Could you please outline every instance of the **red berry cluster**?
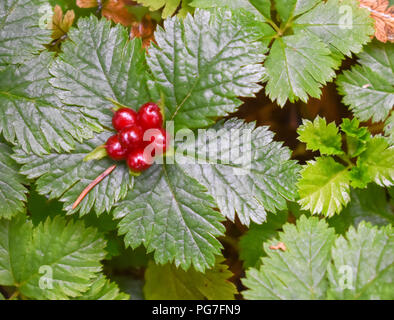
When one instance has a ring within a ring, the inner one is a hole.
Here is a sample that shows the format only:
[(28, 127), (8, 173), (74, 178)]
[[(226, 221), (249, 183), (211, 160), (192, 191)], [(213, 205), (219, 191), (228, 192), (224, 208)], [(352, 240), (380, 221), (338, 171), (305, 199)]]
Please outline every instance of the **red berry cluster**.
[[(168, 146), (168, 133), (162, 128), (163, 124), (163, 118), (159, 107), (154, 103), (149, 102), (145, 104), (139, 109), (138, 113), (131, 109), (127, 108), (122, 108), (116, 111), (113, 117), (112, 122), (113, 126), (118, 133), (108, 139), (105, 146), (108, 154), (114, 160), (126, 160), (129, 167), (133, 172), (141, 172), (149, 168), (151, 165), (144, 152), (145, 148), (150, 144), (150, 156), (152, 157), (165, 152)], [(143, 139), (145, 132), (150, 129), (155, 129), (150, 132), (150, 141), (144, 141)]]

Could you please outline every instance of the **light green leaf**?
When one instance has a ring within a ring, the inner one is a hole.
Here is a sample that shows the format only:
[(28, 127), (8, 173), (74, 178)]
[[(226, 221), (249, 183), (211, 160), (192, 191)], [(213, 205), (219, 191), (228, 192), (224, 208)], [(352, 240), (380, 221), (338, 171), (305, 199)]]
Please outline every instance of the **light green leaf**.
[(50, 20), (50, 15), (52, 9), (47, 0), (2, 0), (0, 3), (0, 66), (11, 64), (21, 63), (26, 60), (32, 57), (33, 54), (46, 49), (43, 45), (51, 41), (51, 31), (44, 26), (40, 26), (40, 20), (45, 23), (45, 15), (49, 16), (48, 23)]
[(394, 113), (392, 112), (390, 116), (386, 121), (384, 129), (385, 134), (387, 137), (389, 141), (390, 145), (394, 145)]
[(320, 154), (325, 155), (334, 155), (343, 154), (341, 136), (338, 132), (338, 129), (333, 121), (327, 125), (327, 124), (325, 119), (317, 116), (313, 122), (304, 119), (302, 125), (298, 128), (297, 132), (299, 135), (298, 139), (302, 142), (306, 143), (307, 149), (314, 151), (320, 151)]
[(68, 222), (63, 218), (57, 216), (53, 220), (47, 219), (45, 223), (41, 224), (34, 228), (31, 222), (22, 214), (10, 221), (4, 219), (0, 220), (0, 271), (0, 285), (15, 286), (20, 293), (27, 297), (35, 299), (66, 299), (75, 297), (88, 290), (92, 280), (101, 269), (100, 261), (105, 255), (105, 241), (101, 239), (94, 228), (85, 228), (82, 222)]
[(0, 142), (0, 218), (10, 218), (19, 213), (25, 211), (25, 207), (24, 203), (26, 200), (27, 189), (23, 185), (28, 183), (25, 178), (18, 172), (20, 168), (16, 162), (11, 157), (12, 151), (10, 147), (5, 144)]
[(167, 264), (162, 266), (150, 262), (145, 273), (145, 280), (144, 293), (147, 300), (213, 300), (234, 300), (234, 296), (237, 292), (235, 285), (227, 280), (234, 275), (228, 270), (228, 266), (223, 263), (224, 258), (218, 258), (214, 268), (206, 271), (205, 273), (201, 273), (192, 269), (185, 272), (171, 264)]
[(162, 14), (163, 19), (173, 15), (177, 10), (180, 4), (181, 8), (182, 16), (186, 16), (185, 12), (189, 12), (192, 13), (192, 11), (189, 5), (190, 0), (137, 0), (137, 2), (147, 7), (149, 7), (150, 10), (155, 11), (161, 9), (163, 9)]
[(206, 192), (206, 188), (201, 185), (176, 164), (166, 164), (160, 165), (155, 164), (136, 178), (133, 189), (129, 191), (125, 199), (118, 204), (114, 212), (115, 218), (122, 218), (119, 224), (119, 233), (125, 236), (125, 244), (136, 249), (141, 243), (145, 245), (148, 253), (154, 251), (155, 261), (160, 264), (172, 262), (186, 270), (192, 265), (199, 271), (203, 271), (207, 268), (212, 267), (215, 262), (215, 256), (220, 253), (221, 245), (215, 237), (223, 234), (224, 226), (219, 222), (223, 219), (220, 213), (214, 210), (215, 204), (212, 197)]
[(370, 11), (360, 8), (358, 0), (329, 0), (327, 1), (319, 1), (318, 5), (298, 18), (293, 23), (293, 28), (296, 33), (302, 29), (320, 38), (325, 43), (330, 45), (344, 55), (349, 56), (353, 53), (357, 53), (361, 51), (364, 44), (370, 41), (370, 36), (374, 35), (374, 21), (370, 16)]
[(266, 255), (263, 244), (268, 240), (272, 238), (277, 237), (278, 231), (287, 220), (288, 216), (287, 212), (283, 211), (276, 214), (269, 214), (267, 218), (267, 222), (260, 225), (252, 224), (247, 232), (240, 238), (239, 245), (239, 251), (240, 259), (244, 262), (243, 264), (245, 269), (251, 267), (258, 268), (261, 264), (261, 257)]
[(7, 141), (17, 144), (25, 151), (40, 154), (47, 153), (52, 149), (59, 151), (63, 150), (70, 151), (75, 145), (74, 139), (80, 140), (91, 137), (93, 130), (97, 131), (100, 127), (96, 122), (82, 114), (77, 106), (63, 106), (58, 99), (54, 96), (53, 89), (48, 82), (49, 77), (48, 68), (53, 62), (53, 55), (45, 52), (22, 65), (9, 66), (0, 72), (0, 130)]
[(298, 203), (303, 207), (300, 209), (309, 210), (314, 214), (323, 214), (328, 217), (340, 212), (345, 205), (350, 201), (349, 189), (350, 177), (347, 168), (330, 157), (320, 157), (313, 161), (309, 161), (302, 171), (301, 173), (302, 177), (298, 184), (300, 199)]
[(112, 128), (112, 108), (114, 107), (109, 98), (122, 104), (138, 110), (139, 106), (151, 100), (150, 90), (148, 86), (148, 76), (145, 55), (140, 39), (129, 40), (129, 34), (127, 29), (118, 24), (111, 28), (111, 22), (105, 19), (99, 20), (93, 16), (78, 20), (77, 28), (71, 28), (68, 34), (69, 40), (62, 45), (62, 52), (49, 71), (55, 77), (49, 82), (58, 89), (56, 93), (66, 105), (77, 105), (86, 114), (99, 120), (101, 125)]
[[(71, 153), (53, 153), (40, 157), (33, 154), (28, 154), (18, 149), (14, 157), (16, 161), (23, 165), (20, 172), (32, 179), (37, 179), (37, 191), (41, 194), (49, 196), (49, 199), (59, 198), (60, 202), (64, 202), (64, 209), (72, 213), (79, 211), (82, 216), (88, 213), (93, 209), (98, 216), (105, 211), (109, 212), (113, 205), (118, 201), (125, 197), (128, 190), (132, 186), (134, 178), (129, 174), (129, 171), (125, 163), (117, 163), (107, 158), (97, 161), (83, 162), (84, 157), (98, 146), (104, 144), (112, 133), (108, 132), (103, 132), (92, 139), (77, 145), (75, 150)], [(116, 163), (118, 167), (107, 177), (91, 190), (85, 198), (73, 212), (71, 209), (72, 205), (76, 200), (85, 187), (108, 168)]]
[(357, 230), (351, 227), (345, 237), (340, 236), (336, 241), (332, 251), (332, 256), (333, 262), (329, 265), (328, 272), (330, 283), (330, 288), (328, 297), (334, 299), (349, 299), (353, 300), (386, 299), (390, 300), (394, 299), (392, 276), (394, 272), (394, 235), (391, 224), (383, 228), (372, 227), (370, 223), (361, 222), (358, 226)]
[[(283, 225), (283, 233), (279, 233), (279, 239), (272, 240), (264, 245), (265, 250), (269, 256), (262, 258), (262, 265), (259, 270), (252, 268), (246, 272), (246, 277), (241, 281), (249, 289), (243, 292), (243, 296), (247, 299), (254, 299), (258, 300), (269, 299), (278, 299), (282, 300), (293, 299), (324, 299), (327, 288), (326, 270), (330, 260), (330, 256), (331, 248), (335, 238), (334, 229), (328, 227), (326, 222), (315, 217), (309, 219), (302, 215), (296, 225), (289, 224)], [(286, 247), (286, 251), (269, 249), (270, 245), (275, 245), (279, 242), (283, 242)]]
[(350, 157), (355, 157), (359, 155), (367, 149), (366, 145), (368, 141), (372, 138), (370, 133), (366, 127), (359, 127), (359, 122), (357, 118), (353, 118), (352, 120), (345, 118), (342, 123), (341, 126), (342, 131), (346, 134), (347, 148), (347, 152)]
[(384, 44), (374, 40), (370, 45), (366, 46), (364, 51), (359, 56), (359, 65), (354, 66), (351, 70), (344, 71), (338, 78), (337, 82), (339, 94), (344, 95), (343, 102), (350, 107), (350, 108), (359, 119), (365, 121), (371, 119), (376, 122), (384, 120), (388, 116), (394, 105), (394, 44), (390, 43)]
[(266, 91), (271, 100), (276, 100), (279, 105), (283, 107), (288, 98), (292, 103), (298, 98), (305, 102), (308, 100), (308, 95), (318, 98), (321, 93), (320, 88), (335, 76), (334, 69), (338, 68), (339, 62), (332, 57), (330, 51), (324, 43), (319, 40), (316, 36), (300, 31), (295, 34), (276, 39), (273, 44), (269, 55), (264, 65), (267, 69), (268, 79)]
[(369, 177), (370, 181), (373, 181), (379, 185), (389, 187), (394, 184), (394, 146), (390, 146), (388, 142), (384, 137), (377, 136), (367, 142), (367, 150), (359, 156), (357, 163), (358, 168), (365, 168)]
[(120, 292), (118, 286), (115, 282), (111, 282), (102, 275), (98, 276), (90, 285), (89, 290), (82, 295), (78, 297), (78, 300), (129, 300), (129, 295), (124, 293)]
[(371, 224), (380, 226), (394, 223), (394, 213), (387, 198), (385, 189), (375, 184), (369, 184), (366, 189), (351, 189), (351, 200), (347, 207), (343, 209), (340, 215), (334, 216), (328, 220), (329, 224), (336, 229), (337, 233), (344, 234), (348, 229), (351, 226), (357, 227), (360, 222), (365, 221), (370, 222)]
[(166, 119), (175, 121), (175, 131), (184, 128), (198, 128), (205, 127), (214, 123), (216, 118), (235, 111), (241, 105), (241, 101), (236, 97), (251, 97), (262, 88), (257, 83), (264, 77), (264, 70), (259, 62), (263, 61), (265, 49), (261, 42), (255, 41), (258, 36), (253, 28), (247, 28), (240, 22), (254, 17), (246, 12), (234, 12), (219, 9), (212, 11), (196, 10), (194, 17), (188, 16), (183, 22), (176, 18), (167, 19), (164, 23), (165, 30), (159, 28), (154, 35), (158, 45), (149, 49), (148, 63), (154, 75), (158, 87), (165, 97)]
[[(249, 225), (250, 221), (261, 223), (266, 220), (267, 211), (274, 212), (286, 209), (286, 200), (293, 200), (297, 197), (296, 183), (300, 166), (290, 159), (291, 154), (288, 149), (283, 147), (281, 143), (273, 141), (273, 133), (269, 131), (267, 127), (255, 127), (254, 123), (248, 124), (238, 119), (232, 119), (225, 122), (220, 122), (211, 128), (205, 134), (201, 133), (197, 138), (194, 145), (194, 138), (177, 145), (176, 160), (183, 170), (195, 178), (202, 184), (206, 186), (210, 194), (214, 197), (221, 212), (225, 217), (234, 221), (236, 212), (242, 224)], [(184, 155), (178, 150), (193, 150)]]

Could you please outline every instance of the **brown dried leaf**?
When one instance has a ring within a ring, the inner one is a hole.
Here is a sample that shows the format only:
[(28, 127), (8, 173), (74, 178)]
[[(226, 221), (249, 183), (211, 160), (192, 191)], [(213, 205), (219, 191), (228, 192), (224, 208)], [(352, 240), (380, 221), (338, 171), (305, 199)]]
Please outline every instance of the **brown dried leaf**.
[(52, 31), (52, 38), (56, 40), (61, 38), (66, 34), (67, 34), (72, 25), (75, 18), (75, 14), (73, 10), (68, 10), (64, 16), (63, 18), (63, 12), (60, 6), (56, 5), (54, 9), (54, 14), (52, 19), (52, 23), (51, 27)]
[(115, 23), (119, 23), (125, 26), (131, 26), (135, 19), (132, 13), (128, 11), (127, 5), (132, 5), (133, 1), (127, 0), (109, 0), (105, 2), (102, 11), (102, 15), (108, 19), (114, 21)]
[(143, 47), (145, 48), (149, 47), (149, 46), (152, 41), (154, 42), (154, 32), (156, 27), (156, 23), (153, 21), (149, 15), (146, 15), (141, 22), (134, 22), (132, 25), (130, 32), (130, 39), (137, 38), (137, 37), (142, 38), (143, 42)]
[(389, 42), (394, 42), (394, 6), (389, 7), (389, 0), (359, 0), (361, 8), (364, 8), (370, 11), (371, 16), (375, 21), (375, 36), (379, 41), (384, 42), (391, 41)]

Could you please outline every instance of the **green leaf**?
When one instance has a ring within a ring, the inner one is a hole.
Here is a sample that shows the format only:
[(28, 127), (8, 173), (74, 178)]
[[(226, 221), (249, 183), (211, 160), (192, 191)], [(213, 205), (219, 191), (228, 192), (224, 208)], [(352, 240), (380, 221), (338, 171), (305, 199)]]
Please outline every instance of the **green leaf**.
[(382, 228), (372, 227), (370, 223), (361, 222), (356, 230), (352, 226), (344, 237), (340, 236), (336, 241), (332, 251), (332, 256), (333, 262), (329, 265), (328, 272), (330, 283), (330, 288), (328, 297), (334, 299), (349, 299), (353, 300), (386, 299), (390, 300), (394, 299), (394, 294), (392, 288), (392, 276), (394, 272), (394, 233), (391, 225)]
[(111, 282), (102, 275), (98, 276), (90, 286), (89, 290), (82, 295), (78, 297), (78, 300), (129, 300), (129, 295), (124, 293), (120, 292), (117, 283)]
[(162, 264), (174, 261), (176, 266), (181, 266), (185, 271), (192, 265), (199, 271), (203, 271), (208, 267), (212, 267), (215, 262), (215, 256), (220, 253), (221, 245), (215, 236), (223, 235), (224, 227), (220, 222), (223, 218), (220, 213), (214, 210), (215, 204), (212, 197), (206, 192), (206, 188), (201, 185), (177, 165), (164, 163), (163, 165), (154, 165), (136, 178), (133, 189), (129, 191), (125, 199), (118, 204), (114, 212), (115, 218), (122, 218), (119, 224), (119, 234), (125, 235), (125, 244), (134, 248), (143, 243), (148, 253), (154, 251), (155, 262)]
[(25, 211), (25, 205), (27, 189), (23, 185), (28, 183), (25, 178), (19, 173), (19, 166), (11, 157), (12, 151), (10, 147), (5, 144), (0, 142), (0, 218), (10, 218), (19, 213)]
[(0, 220), (0, 268), (0, 285), (15, 286), (20, 293), (27, 297), (35, 299), (65, 299), (75, 297), (88, 290), (92, 280), (101, 269), (100, 261), (105, 255), (105, 241), (101, 239), (94, 228), (85, 228), (82, 222), (66, 222), (65, 218), (56, 217), (52, 220), (48, 219), (43, 223), (34, 228), (31, 222), (23, 215), (19, 215), (10, 221)]
[[(262, 265), (259, 270), (252, 268), (246, 272), (246, 277), (242, 282), (249, 289), (243, 292), (243, 296), (247, 299), (255, 299), (259, 300), (268, 299), (324, 299), (327, 287), (327, 281), (325, 277), (327, 267), (330, 261), (330, 256), (331, 248), (335, 238), (334, 229), (328, 227), (326, 222), (315, 217), (309, 219), (302, 215), (296, 225), (289, 224), (283, 225), (283, 233), (280, 233), (279, 239), (272, 240), (265, 244), (264, 247), (267, 253), (267, 257), (262, 258)], [(276, 245), (279, 241), (284, 243), (286, 247), (286, 251), (269, 249), (270, 245)]]
[(181, 4), (181, 8), (180, 13), (182, 13), (182, 16), (186, 16), (186, 14), (189, 10), (191, 14), (193, 12), (192, 11), (189, 6), (190, 4), (188, 3), (192, 0), (142, 0), (138, 0), (136, 1), (144, 6), (149, 7), (150, 10), (154, 11), (158, 10), (162, 8), (163, 9), (162, 14), (162, 18), (164, 19), (168, 17), (173, 15), (177, 10)]
[(389, 114), (394, 105), (394, 44), (389, 43), (383, 44), (377, 40), (366, 46), (363, 52), (359, 56), (359, 65), (354, 66), (351, 70), (344, 71), (342, 75), (338, 76), (337, 84), (339, 93), (344, 95), (343, 102), (350, 107), (350, 108), (359, 119), (365, 121), (371, 119), (376, 122), (384, 120)]
[(320, 157), (313, 161), (309, 161), (302, 171), (301, 173), (302, 177), (298, 184), (300, 199), (298, 203), (303, 207), (300, 209), (309, 210), (314, 214), (323, 214), (328, 217), (340, 212), (345, 205), (350, 201), (349, 189), (350, 177), (347, 168), (330, 157)]
[(50, 78), (47, 67), (53, 63), (53, 55), (45, 52), (22, 65), (9, 66), (0, 72), (0, 130), (7, 141), (17, 144), (25, 151), (40, 154), (47, 153), (52, 149), (70, 151), (75, 145), (74, 138), (80, 141), (85, 138), (91, 137), (93, 130), (97, 131), (100, 127), (95, 121), (82, 115), (78, 107), (72, 106), (63, 106), (53, 93), (53, 89), (48, 82)]
[(228, 266), (223, 263), (224, 258), (218, 258), (216, 263), (213, 269), (207, 270), (204, 274), (191, 269), (186, 272), (178, 268), (171, 264), (167, 264), (162, 266), (150, 262), (145, 273), (145, 280), (144, 293), (147, 300), (213, 300), (234, 300), (234, 296), (237, 292), (235, 285), (227, 280), (233, 276), (232, 272), (228, 270)]
[(321, 0), (274, 0), (275, 6), (276, 9), (282, 21), (283, 22), (284, 22), (288, 21), (290, 17), (295, 17), (309, 10), (315, 6)]
[(370, 180), (373, 181), (379, 185), (389, 187), (394, 184), (394, 146), (390, 146), (388, 142), (384, 137), (376, 136), (367, 143), (367, 148), (365, 152), (361, 154), (357, 161), (357, 166), (360, 168), (365, 168), (366, 171)]
[(304, 119), (302, 125), (298, 128), (297, 132), (299, 135), (298, 139), (302, 142), (306, 143), (307, 149), (314, 151), (320, 151), (320, 154), (325, 155), (334, 155), (343, 154), (341, 136), (338, 132), (338, 128), (336, 126), (334, 122), (332, 122), (327, 125), (325, 119), (318, 116), (313, 122)]
[(244, 261), (243, 265), (245, 269), (251, 267), (258, 268), (261, 264), (261, 257), (266, 255), (263, 244), (268, 240), (272, 238), (277, 237), (278, 231), (287, 220), (288, 216), (287, 212), (282, 211), (276, 214), (269, 214), (267, 218), (267, 222), (260, 225), (252, 224), (247, 232), (240, 238), (239, 247), (239, 251), (240, 259)]
[(48, 23), (51, 19), (49, 14), (52, 13), (52, 9), (47, 0), (2, 0), (0, 3), (0, 66), (11, 64), (21, 63), (26, 60), (32, 57), (33, 54), (46, 49), (43, 45), (51, 41), (51, 30), (39, 26), (40, 20), (44, 21), (45, 15), (49, 16)]
[(69, 40), (62, 45), (62, 52), (49, 71), (55, 78), (50, 81), (52, 85), (58, 89), (56, 93), (66, 105), (79, 105), (82, 111), (91, 117), (98, 119), (101, 125), (112, 128), (112, 112), (113, 104), (108, 100), (111, 99), (135, 109), (144, 103), (151, 100), (150, 90), (148, 86), (148, 76), (145, 55), (140, 39), (129, 40), (129, 34), (127, 29), (118, 24), (111, 28), (111, 22), (104, 19), (98, 20), (93, 16), (78, 20), (77, 28), (71, 28), (68, 34)]
[(332, 79), (335, 75), (334, 69), (338, 67), (339, 63), (331, 56), (331, 52), (324, 43), (319, 40), (316, 36), (300, 31), (295, 34), (276, 39), (273, 44), (269, 55), (264, 65), (267, 69), (268, 79), (266, 91), (271, 100), (276, 100), (279, 105), (283, 107), (288, 98), (292, 103), (298, 98), (305, 102), (308, 100), (308, 95), (318, 98), (321, 93), (320, 87)]
[(257, 84), (264, 76), (264, 70), (259, 62), (263, 61), (265, 49), (261, 42), (255, 41), (258, 36), (253, 28), (246, 28), (240, 21), (253, 19), (252, 15), (242, 12), (235, 13), (219, 9), (212, 11), (196, 10), (194, 17), (188, 16), (183, 22), (176, 18), (167, 19), (164, 23), (165, 30), (159, 28), (154, 35), (158, 45), (149, 49), (148, 63), (154, 75), (158, 87), (165, 97), (166, 119), (175, 122), (175, 131), (184, 128), (198, 128), (205, 127), (214, 123), (217, 117), (224, 116), (237, 110), (241, 103), (237, 96), (251, 97), (260, 90), (261, 86)]
[(359, 127), (359, 122), (357, 118), (353, 118), (352, 120), (345, 118), (342, 123), (341, 126), (342, 131), (346, 134), (347, 147), (347, 151), (350, 157), (356, 157), (366, 150), (367, 146), (366, 145), (368, 141), (372, 138), (370, 133), (366, 127)]
[[(251, 0), (253, 1), (245, 0), (193, 0), (190, 4), (190, 6), (203, 9), (216, 8), (221, 8), (226, 7), (235, 10), (244, 9), (257, 15), (259, 15), (259, 11), (257, 10), (256, 9), (257, 5), (253, 5), (253, 2), (257, 2), (262, 0)], [(270, 1), (263, 0), (261, 1), (268, 2)]]
[[(53, 153), (40, 157), (36, 155), (26, 153), (21, 150), (17, 150), (14, 159), (22, 165), (21, 173), (28, 176), (31, 179), (38, 179), (36, 182), (38, 192), (43, 195), (48, 195), (50, 199), (59, 198), (60, 202), (64, 202), (64, 209), (70, 213), (79, 211), (82, 216), (88, 213), (93, 209), (98, 216), (105, 211), (109, 212), (113, 205), (118, 201), (125, 197), (128, 190), (132, 186), (134, 178), (129, 174), (129, 171), (125, 163), (117, 163), (107, 158), (98, 161), (84, 162), (83, 158), (98, 146), (104, 144), (112, 133), (108, 132), (104, 132), (81, 144), (77, 144), (75, 150), (71, 153)], [(87, 185), (91, 182), (108, 168), (116, 163), (118, 167), (107, 177), (91, 190), (80, 204), (75, 210), (71, 210), (72, 205)]]
[[(286, 209), (286, 200), (293, 200), (297, 197), (296, 183), (300, 166), (290, 159), (291, 155), (288, 149), (283, 147), (281, 143), (273, 141), (273, 133), (266, 127), (255, 127), (254, 123), (248, 124), (238, 119), (232, 119), (225, 122), (219, 122), (208, 131), (197, 136), (195, 145), (193, 139), (177, 145), (176, 160), (183, 169), (205, 186), (216, 201), (221, 213), (227, 218), (234, 221), (236, 212), (242, 224), (249, 225), (250, 221), (261, 223), (266, 220), (267, 211), (274, 212)], [(183, 156), (183, 150), (193, 150)]]
[(329, 224), (335, 228), (337, 233), (344, 234), (348, 229), (351, 226), (357, 227), (360, 222), (365, 221), (370, 222), (371, 224), (380, 226), (394, 223), (394, 213), (386, 196), (385, 189), (374, 184), (369, 184), (366, 189), (351, 189), (351, 200), (347, 207), (343, 209), (340, 215), (334, 216), (328, 220)]
[(302, 30), (306, 31), (320, 38), (324, 43), (328, 44), (346, 56), (350, 56), (352, 52), (357, 53), (361, 51), (364, 44), (370, 41), (370, 36), (374, 35), (374, 21), (370, 16), (369, 11), (359, 7), (359, 2), (356, 0), (329, 0), (327, 1), (319, 1), (318, 5), (298, 18), (293, 23), (293, 28), (296, 33)]

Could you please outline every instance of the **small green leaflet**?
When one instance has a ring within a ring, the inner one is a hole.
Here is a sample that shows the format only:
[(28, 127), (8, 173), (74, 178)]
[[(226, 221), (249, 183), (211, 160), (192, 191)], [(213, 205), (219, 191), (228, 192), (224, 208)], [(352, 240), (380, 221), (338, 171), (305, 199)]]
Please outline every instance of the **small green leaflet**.
[(97, 122), (90, 118), (84, 116), (76, 106), (63, 106), (53, 93), (53, 89), (48, 82), (50, 77), (47, 67), (53, 63), (53, 55), (46, 51), (21, 65), (11, 65), (0, 72), (0, 130), (6, 140), (17, 145), (27, 152), (33, 152), (37, 154), (49, 153), (51, 149), (58, 151), (64, 150), (69, 152), (75, 145), (74, 139), (80, 140), (91, 137), (93, 133), (101, 128)]
[[(276, 10), (277, 10), (282, 21), (284, 22), (288, 21), (290, 17), (295, 17), (309, 10), (315, 6), (316, 4), (320, 2), (320, 0), (274, 0)], [(271, 2), (268, 0), (259, 0), (262, 2), (266, 1), (267, 2)], [(258, 1), (255, 0), (257, 3)]]
[(268, 79), (266, 91), (272, 101), (276, 99), (280, 106), (284, 105), (288, 98), (292, 103), (298, 98), (305, 102), (308, 100), (308, 94), (314, 97), (319, 97), (321, 93), (320, 87), (334, 78), (335, 74), (334, 70), (338, 67), (339, 63), (331, 55), (331, 53), (327, 46), (314, 35), (301, 31), (295, 34), (279, 38), (274, 41), (269, 55), (265, 63), (267, 69)]
[(300, 199), (298, 202), (303, 210), (309, 210), (314, 214), (323, 214), (329, 217), (335, 213), (339, 213), (342, 209), (350, 200), (349, 190), (350, 188), (350, 175), (347, 168), (330, 157), (319, 157), (314, 161), (309, 161), (301, 172), (302, 178), (298, 183)]
[(360, 127), (359, 124), (360, 124), (357, 118), (353, 118), (352, 120), (345, 118), (341, 125), (341, 129), (346, 135), (347, 152), (351, 158), (358, 156), (362, 153), (367, 149), (367, 143), (371, 137), (370, 133), (366, 127)]
[(19, 172), (19, 165), (11, 158), (12, 150), (8, 145), (0, 142), (0, 218), (10, 218), (18, 213), (26, 211), (24, 203), (26, 200), (26, 196), (27, 190), (24, 186), (24, 184), (28, 184), (26, 179)]
[(108, 99), (112, 99), (122, 104), (138, 110), (139, 106), (151, 100), (150, 89), (147, 84), (149, 79), (145, 57), (145, 52), (139, 39), (129, 41), (129, 35), (127, 29), (119, 25), (111, 28), (111, 22), (104, 19), (99, 20), (93, 16), (78, 20), (77, 28), (71, 28), (68, 34), (69, 40), (62, 45), (62, 52), (49, 71), (55, 77), (49, 81), (57, 90), (57, 94), (65, 104), (70, 105), (80, 106), (82, 111), (90, 117), (98, 119), (101, 125), (112, 129), (111, 119), (113, 114), (111, 110), (114, 106)]
[(0, 66), (11, 64), (21, 63), (26, 60), (32, 57), (33, 54), (45, 49), (44, 44), (51, 42), (51, 31), (47, 29), (45, 24), (51, 20), (52, 9), (47, 0), (2, 0), (0, 3)]
[(365, 171), (370, 181), (373, 181), (379, 185), (389, 187), (394, 184), (394, 146), (390, 146), (388, 142), (384, 137), (376, 136), (367, 143), (366, 147), (366, 151), (359, 156), (357, 163), (357, 167)]
[[(285, 224), (278, 240), (270, 240), (265, 245), (268, 256), (262, 259), (262, 265), (259, 270), (254, 268), (248, 270), (242, 282), (249, 289), (243, 292), (245, 299), (273, 299), (277, 300), (300, 299), (359, 299), (363, 300), (374, 299), (393, 299), (392, 282), (392, 275), (394, 271), (394, 234), (391, 224), (381, 228), (373, 227), (369, 223), (361, 222), (355, 230), (352, 226), (345, 235), (336, 236), (333, 229), (328, 227), (326, 222), (315, 217), (308, 218), (301, 216), (296, 225)], [(278, 241), (284, 242), (287, 251), (273, 250), (269, 249), (270, 245), (278, 243)]]
[(199, 271), (203, 272), (207, 268), (212, 267), (215, 262), (215, 255), (219, 254), (222, 247), (216, 237), (224, 234), (224, 227), (221, 223), (224, 217), (217, 211), (213, 210), (215, 203), (212, 197), (208, 194), (206, 189), (177, 165), (165, 163), (161, 165), (154, 165), (136, 178), (133, 189), (129, 191), (125, 199), (119, 203), (114, 211), (115, 218), (122, 218), (119, 224), (119, 233), (125, 236), (125, 244), (134, 248), (143, 243), (148, 253), (154, 251), (155, 261), (160, 264), (174, 261), (176, 266), (186, 270), (192, 265)]
[(165, 30), (159, 28), (154, 35), (158, 45), (149, 49), (148, 62), (158, 87), (165, 97), (166, 115), (166, 120), (174, 121), (176, 131), (182, 128), (201, 128), (214, 124), (216, 118), (235, 111), (242, 103), (237, 97), (251, 97), (260, 90), (261, 86), (257, 84), (264, 76), (264, 69), (258, 62), (263, 61), (265, 49), (261, 42), (256, 41), (257, 35), (254, 27), (244, 27), (241, 21), (253, 16), (244, 12), (235, 13), (221, 9), (212, 11), (196, 10), (194, 17), (188, 16), (183, 22), (177, 18), (167, 19), (164, 23)]
[(336, 240), (332, 252), (332, 257), (333, 263), (329, 265), (328, 273), (330, 284), (330, 289), (328, 293), (328, 298), (333, 299), (349, 299), (354, 300), (381, 299), (390, 300), (394, 299), (392, 276), (394, 272), (394, 234), (391, 224), (381, 228), (373, 227), (369, 223), (361, 222), (357, 228), (357, 230), (351, 227), (345, 237), (341, 236)]
[(48, 219), (34, 228), (31, 222), (21, 213), (10, 221), (2, 219), (0, 221), (0, 269), (0, 285), (15, 286), (22, 295), (34, 299), (65, 299), (77, 297), (89, 289), (91, 282), (102, 269), (100, 262), (105, 256), (105, 243), (94, 228), (85, 228), (82, 222), (68, 222), (59, 216), (52, 219)]
[(227, 280), (234, 275), (228, 269), (227, 265), (223, 264), (224, 258), (220, 257), (213, 268), (203, 273), (191, 269), (187, 271), (177, 268), (171, 264), (167, 264), (162, 266), (154, 264), (151, 260), (145, 273), (145, 280), (144, 293), (147, 300), (213, 300), (234, 300), (234, 296), (237, 292), (235, 285)]
[(304, 119), (302, 124), (297, 130), (299, 137), (298, 139), (302, 142), (306, 143), (307, 149), (314, 151), (320, 151), (320, 154), (324, 155), (328, 155), (343, 154), (341, 136), (338, 132), (338, 128), (336, 126), (334, 122), (327, 124), (325, 119), (318, 116), (314, 120), (313, 122)]
[(364, 51), (359, 54), (359, 65), (354, 66), (351, 70), (344, 71), (342, 75), (338, 76), (337, 82), (339, 94), (344, 95), (343, 102), (350, 107), (350, 108), (359, 119), (365, 121), (371, 119), (376, 122), (384, 120), (388, 116), (394, 105), (394, 43), (388, 43), (384, 44), (376, 40), (364, 48)]
[[(246, 278), (241, 282), (250, 289), (242, 293), (244, 297), (251, 300), (276, 299), (284, 300), (291, 299), (321, 299), (325, 297), (325, 293), (327, 289), (327, 279), (325, 279), (326, 270), (330, 260), (331, 247), (334, 241), (335, 237), (334, 229), (328, 227), (326, 222), (315, 217), (307, 218), (303, 215), (298, 221), (296, 226), (291, 224), (287, 224), (283, 226), (283, 233), (280, 234), (278, 239), (270, 240), (263, 245), (267, 253), (267, 257), (262, 258), (262, 265), (259, 270), (251, 267), (246, 273)], [(275, 246), (279, 242), (285, 243), (286, 251), (270, 249), (271, 244)]]
[(181, 8), (178, 14), (179, 16), (184, 17), (185, 17), (188, 12), (192, 13), (193, 9), (189, 6), (191, 1), (192, 0), (138, 0), (136, 1), (146, 7), (149, 7), (150, 10), (154, 11), (158, 10), (162, 8), (163, 9), (162, 14), (162, 18), (164, 19), (168, 17), (173, 15), (177, 10), (180, 4)]
[[(207, 131), (198, 135), (195, 142), (194, 138), (176, 146), (176, 160), (183, 170), (195, 178), (202, 184), (206, 186), (210, 194), (214, 197), (221, 212), (225, 217), (234, 221), (236, 212), (242, 224), (249, 225), (250, 221), (261, 223), (266, 220), (267, 211), (274, 212), (286, 209), (286, 200), (295, 200), (297, 195), (296, 184), (300, 167), (296, 162), (290, 160), (291, 152), (280, 143), (273, 141), (273, 133), (266, 127), (255, 127), (254, 123), (247, 123), (237, 119), (231, 119), (225, 122), (221, 121)], [(183, 150), (188, 150), (187, 155), (183, 156)]]
[(106, 279), (104, 275), (100, 275), (98, 278), (93, 281), (88, 291), (79, 296), (77, 300), (129, 300), (130, 296), (126, 294), (119, 291), (117, 284)]
[(253, 5), (251, 3), (254, 1), (244, 0), (193, 0), (190, 4), (190, 6), (203, 9), (226, 7), (228, 8), (237, 10), (244, 9), (253, 13), (257, 15), (259, 15), (259, 13)]
[(385, 134), (387, 137), (390, 144), (390, 145), (394, 145), (394, 113), (392, 112), (385, 124), (384, 130)]
[(93, 209), (99, 215), (106, 211), (110, 211), (114, 203), (125, 197), (128, 190), (132, 186), (134, 178), (129, 174), (129, 171), (125, 163), (117, 163), (117, 168), (91, 191), (74, 211), (71, 211), (71, 206), (85, 187), (115, 162), (108, 158), (97, 161), (83, 162), (85, 156), (98, 146), (104, 144), (111, 134), (110, 132), (104, 132), (97, 135), (93, 138), (83, 143), (77, 145), (75, 149), (72, 153), (58, 153), (54, 152), (40, 157), (36, 155), (26, 153), (21, 150), (16, 150), (14, 157), (22, 166), (21, 173), (28, 176), (29, 179), (36, 179), (37, 191), (41, 194), (48, 195), (50, 199), (59, 198), (60, 201), (64, 202), (64, 209), (71, 213), (79, 211), (81, 215), (85, 215)]

